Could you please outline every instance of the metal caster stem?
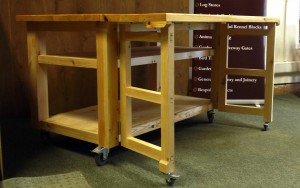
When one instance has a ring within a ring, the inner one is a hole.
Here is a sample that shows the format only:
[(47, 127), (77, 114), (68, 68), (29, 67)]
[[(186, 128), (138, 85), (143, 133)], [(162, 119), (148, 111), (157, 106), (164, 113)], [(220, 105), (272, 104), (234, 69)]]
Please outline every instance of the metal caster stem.
[(175, 182), (180, 176), (178, 175), (176, 175), (172, 173), (170, 173), (166, 174), (167, 178), (166, 176), (166, 181), (167, 185), (172, 186), (173, 186)]

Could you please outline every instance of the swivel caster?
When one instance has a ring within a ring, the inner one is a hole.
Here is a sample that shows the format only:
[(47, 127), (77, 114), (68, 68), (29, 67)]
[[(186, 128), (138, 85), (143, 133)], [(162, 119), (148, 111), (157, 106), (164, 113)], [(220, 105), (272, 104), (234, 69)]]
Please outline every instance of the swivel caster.
[(267, 131), (268, 130), (270, 125), (269, 124), (267, 121), (264, 125), (264, 127), (263, 131)]
[(103, 153), (98, 153), (100, 154), (95, 154), (94, 158), (95, 160), (95, 164), (96, 162), (97, 166), (103, 166), (107, 163), (108, 159), (109, 158), (104, 158), (104, 157)]
[(167, 176), (166, 181), (167, 185), (172, 186), (173, 186), (175, 182), (179, 177), (180, 176), (170, 173), (167, 174), (168, 178)]
[(209, 123), (213, 123), (214, 119), (214, 114), (215, 114), (213, 110), (211, 110), (207, 112), (207, 117), (209, 121)]
[(95, 160), (95, 164), (96, 162), (97, 166), (103, 166), (107, 163), (108, 159), (109, 149), (107, 148), (102, 148), (99, 147), (95, 148), (92, 152), (96, 153), (95, 154), (94, 158)]

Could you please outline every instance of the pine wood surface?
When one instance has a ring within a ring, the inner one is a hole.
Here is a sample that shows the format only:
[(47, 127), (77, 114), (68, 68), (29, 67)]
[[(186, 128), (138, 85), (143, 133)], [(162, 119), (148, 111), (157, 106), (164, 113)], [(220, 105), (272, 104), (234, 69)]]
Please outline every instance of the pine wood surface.
[[(97, 107), (96, 105), (54, 115), (49, 118), (41, 121), (42, 129), (53, 132), (98, 144), (98, 136), (103, 136), (103, 134), (98, 135), (98, 128)], [(132, 135), (135, 136), (143, 134), (160, 128), (160, 106), (156, 104), (147, 102), (140, 100), (133, 100), (133, 104), (132, 107), (133, 111), (132, 128)], [(175, 115), (174, 117), (176, 122), (192, 117), (212, 109), (212, 106), (209, 99), (202, 99), (185, 96), (176, 95), (175, 102)]]
[(254, 16), (246, 16), (224, 15), (219, 15), (197, 14), (190, 14), (168, 13), (150, 13), (146, 14), (80, 14), (72, 15), (74, 14), (54, 15), (18, 15), (16, 18), (17, 21), (33, 21), (37, 22), (44, 21), (95, 21), (118, 22), (118, 23), (127, 22), (207, 22), (211, 23), (230, 22), (250, 22), (271, 23), (275, 23), (279, 24), (280, 22), (279, 18), (274, 17)]

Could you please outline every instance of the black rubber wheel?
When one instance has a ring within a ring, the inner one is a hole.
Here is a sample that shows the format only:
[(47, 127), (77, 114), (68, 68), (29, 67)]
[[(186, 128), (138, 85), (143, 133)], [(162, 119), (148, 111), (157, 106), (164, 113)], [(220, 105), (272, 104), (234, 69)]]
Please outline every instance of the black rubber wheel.
[(210, 111), (208, 111), (207, 114), (207, 116), (209, 123), (213, 123), (214, 119), (214, 112)]
[(166, 182), (168, 186), (173, 186), (176, 180), (175, 178), (168, 178), (170, 179), (166, 179)]
[(269, 124), (265, 123), (267, 124), (264, 124), (264, 128), (263, 131), (267, 131), (269, 128)]
[(98, 166), (104, 166), (107, 162), (108, 158), (104, 159), (103, 154), (104, 153), (99, 153), (101, 154), (95, 154), (94, 159), (95, 157), (95, 161), (97, 165)]

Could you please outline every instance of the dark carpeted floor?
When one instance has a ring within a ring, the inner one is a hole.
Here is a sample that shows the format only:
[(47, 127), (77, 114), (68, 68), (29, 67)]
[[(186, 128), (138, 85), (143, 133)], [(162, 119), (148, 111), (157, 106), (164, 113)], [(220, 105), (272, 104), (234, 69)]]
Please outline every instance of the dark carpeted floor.
[[(274, 105), (274, 119), (269, 131), (260, 131), (263, 127), (263, 117), (217, 112), (215, 116), (215, 121), (211, 124), (207, 123), (206, 114), (176, 124), (175, 138), (176, 146), (176, 173), (181, 176), (176, 182), (174, 187), (201, 187), (205, 188), (228, 187), (232, 188), (239, 187), (258, 187), (267, 188), (300, 187), (300, 98), (294, 95), (275, 96)], [(57, 135), (52, 135), (48, 145), (41, 141), (39, 132), (29, 128), (29, 120), (8, 120), (2, 122), (2, 132), (5, 178), (43, 176), (67, 173), (77, 171), (81, 172), (91, 187), (167, 187), (163, 176), (158, 169), (158, 162), (121, 147), (112, 148), (107, 165), (100, 167), (96, 166), (91, 151), (96, 145)], [(156, 131), (145, 135), (141, 138), (159, 144), (160, 133)]]

